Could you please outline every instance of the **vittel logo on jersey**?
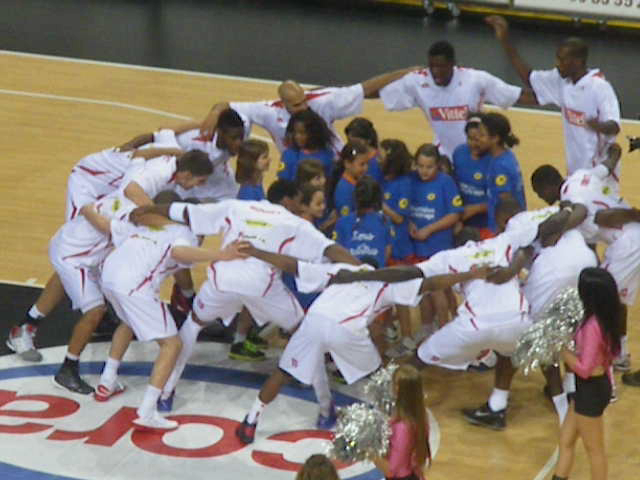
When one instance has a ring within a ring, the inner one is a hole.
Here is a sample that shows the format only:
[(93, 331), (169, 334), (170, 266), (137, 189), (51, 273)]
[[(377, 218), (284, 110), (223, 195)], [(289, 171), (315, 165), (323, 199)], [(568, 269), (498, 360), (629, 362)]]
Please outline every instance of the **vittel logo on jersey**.
[[(52, 387), (50, 378), (59, 365), (43, 365), (0, 370), (0, 437), (3, 447), (0, 451), (0, 478), (31, 478), (46, 479), (151, 478), (155, 469), (160, 477), (177, 478), (189, 470), (191, 478), (203, 478), (206, 471), (216, 470), (215, 478), (234, 478), (289, 479), (311, 453), (325, 453), (332, 433), (312, 428), (317, 410), (311, 390), (305, 389), (285, 393), (283, 400), (285, 406), (291, 409), (290, 416), (278, 415), (278, 406), (265, 414), (273, 418), (261, 422), (254, 444), (245, 445), (236, 438), (235, 431), (249, 398), (254, 397), (264, 377), (251, 372), (203, 366), (188, 366), (182, 384), (182, 405), (178, 402), (177, 413), (167, 417), (180, 423), (178, 429), (171, 432), (134, 431), (132, 422), (137, 416), (135, 407), (141, 397), (151, 364), (145, 363), (124, 365), (123, 381), (131, 388), (122, 395), (100, 405), (89, 398), (79, 398)], [(352, 465), (337, 464), (343, 478), (366, 480), (376, 478), (377, 472), (369, 465), (360, 463)], [(87, 373), (97, 375), (102, 367), (102, 362), (92, 362), (84, 366), (88, 381), (97, 380)], [(355, 400), (343, 395), (336, 395), (336, 402), (344, 404)], [(197, 400), (197, 392), (203, 389), (208, 397), (204, 404)], [(244, 405), (239, 411), (235, 406), (236, 402)]]
[(586, 123), (586, 116), (584, 112), (576, 111), (568, 108), (564, 108), (565, 117), (570, 124), (583, 127)]
[(430, 116), (433, 121), (466, 121), (468, 114), (469, 110), (468, 106), (463, 106), (441, 107), (434, 107), (430, 108)]

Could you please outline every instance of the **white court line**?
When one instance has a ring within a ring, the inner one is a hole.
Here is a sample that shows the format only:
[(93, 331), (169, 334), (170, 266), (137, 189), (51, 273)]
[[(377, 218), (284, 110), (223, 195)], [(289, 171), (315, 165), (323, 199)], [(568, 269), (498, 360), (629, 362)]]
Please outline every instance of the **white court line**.
[(30, 278), (25, 281), (21, 282), (21, 281), (10, 280), (0, 279), (0, 284), (5, 284), (18, 286), (38, 288), (44, 288), (43, 284), (36, 283), (37, 279), (33, 278)]
[[(186, 116), (164, 111), (127, 103), (104, 100), (99, 100), (88, 98), (67, 96), (36, 92), (30, 92), (14, 90), (0, 89), (0, 94), (14, 95), (38, 98), (42, 98), (61, 101), (66, 101), (116, 107), (149, 113), (187, 121), (193, 120), (193, 118)], [(252, 137), (274, 144), (273, 139), (252, 134)]]
[(534, 478), (533, 480), (544, 480), (552, 470), (556, 464), (558, 459), (559, 451), (558, 447), (556, 447), (553, 453), (547, 462), (540, 471)]
[[(279, 85), (281, 81), (257, 78), (209, 73), (177, 69), (173, 69), (158, 67), (153, 67), (140, 65), (82, 59), (68, 57), (29, 53), (16, 51), (0, 50), (0, 54), (18, 56), (37, 58), (74, 63), (80, 63), (103, 66), (108, 66), (138, 70), (151, 71), (209, 78), (216, 78), (228, 80), (239, 80), (256, 83), (260, 83), (274, 85)], [(520, 107), (511, 107), (510, 110), (543, 115), (560, 116), (560, 112)], [(620, 122), (632, 125), (640, 125), (640, 120), (628, 119), (622, 119)], [(314, 88), (318, 85), (302, 84), (306, 88)]]

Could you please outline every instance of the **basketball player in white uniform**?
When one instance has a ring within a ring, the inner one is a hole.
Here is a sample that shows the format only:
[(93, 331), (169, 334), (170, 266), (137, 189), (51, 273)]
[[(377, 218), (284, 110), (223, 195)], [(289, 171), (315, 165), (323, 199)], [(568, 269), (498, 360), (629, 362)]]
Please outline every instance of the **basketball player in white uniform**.
[[(181, 153), (171, 130), (161, 130), (154, 133), (143, 134), (120, 146), (107, 149), (87, 156), (75, 165), (68, 179), (66, 207), (66, 221), (73, 219), (81, 207), (106, 196), (119, 188), (126, 170), (133, 166), (141, 164), (146, 160), (164, 154), (176, 155)], [(49, 279), (45, 287), (22, 321), (11, 330), (7, 345), (25, 360), (38, 362), (43, 357), (35, 348), (33, 342), (39, 322), (54, 309), (64, 296), (64, 288), (55, 272)]]
[(323, 291), (311, 305), (300, 327), (291, 338), (280, 359), (279, 367), (264, 384), (251, 409), (236, 431), (236, 435), (244, 444), (253, 442), (258, 418), (265, 406), (273, 400), (291, 375), (304, 384), (313, 384), (320, 407), (320, 413), (316, 424), (317, 428), (330, 429), (335, 424), (336, 416), (333, 406), (324, 362), (325, 354), (329, 353), (347, 383), (351, 384), (376, 370), (381, 365), (381, 358), (370, 337), (368, 327), (381, 313), (395, 305), (417, 306), (424, 292), (448, 288), (458, 282), (487, 275), (484, 269), (423, 279), (419, 278), (399, 283), (371, 282), (359, 282), (336, 285), (330, 285), (334, 276), (341, 270), (374, 270), (369, 266), (356, 266), (345, 264), (311, 264), (286, 255), (267, 252), (252, 247), (246, 251), (256, 257), (296, 276), (296, 283), (300, 292)]
[(519, 87), (508, 85), (500, 79), (484, 71), (455, 66), (455, 55), (453, 46), (446, 41), (434, 43), (430, 48), (428, 56), (428, 68), (410, 72), (403, 77), (380, 90), (380, 97), (388, 111), (401, 111), (417, 107), (421, 109), (435, 134), (434, 142), (441, 153), (451, 158), (454, 148), (466, 142), (465, 126), (470, 112), (479, 112), (485, 101), (506, 108), (531, 95), (530, 91), (524, 91)]
[[(565, 154), (568, 176), (580, 169), (592, 168), (603, 162), (607, 158), (609, 146), (614, 143), (616, 137), (620, 130), (620, 107), (615, 91), (599, 69), (587, 69), (588, 48), (582, 40), (575, 38), (566, 39), (556, 50), (556, 68), (549, 70), (533, 70), (521, 57), (509, 39), (508, 25), (504, 17), (492, 16), (486, 20), (492, 27), (524, 84), (534, 90), (533, 104), (547, 105), (552, 104), (558, 106), (562, 113), (565, 141)], [(619, 181), (620, 165), (607, 180), (612, 188), (619, 191)]]
[(92, 211), (92, 224), (106, 235), (111, 235), (116, 248), (108, 255), (103, 264), (101, 280), (102, 291), (122, 321), (115, 332), (107, 361), (94, 397), (98, 401), (103, 402), (126, 389), (117, 379), (117, 368), (134, 335), (140, 341), (156, 341), (160, 347), (143, 400), (134, 424), (142, 428), (165, 430), (177, 427), (177, 422), (165, 419), (157, 413), (156, 402), (181, 350), (181, 343), (174, 320), (164, 303), (158, 297), (159, 288), (166, 277), (183, 268), (188, 268), (195, 262), (225, 261), (241, 257), (234, 244), (219, 252), (197, 247), (198, 240), (188, 227), (170, 221), (163, 217), (152, 218), (153, 228), (139, 227), (125, 231), (112, 230), (109, 220)]
[(574, 216), (584, 218), (577, 228), (583, 235), (587, 243), (603, 242), (607, 246), (602, 264), (615, 278), (623, 307), (623, 335), (621, 339), (621, 353), (614, 363), (614, 369), (621, 371), (630, 371), (630, 357), (627, 344), (626, 327), (627, 308), (634, 303), (640, 281), (640, 219), (637, 210), (631, 209), (627, 203), (620, 198), (607, 180), (615, 170), (621, 150), (616, 143), (609, 148), (609, 157), (595, 168), (578, 170), (565, 180), (555, 168), (549, 165), (540, 166), (532, 176), (532, 186), (537, 195), (550, 204), (560, 201), (571, 202)]
[(410, 69), (405, 69), (380, 75), (351, 86), (322, 88), (305, 91), (296, 81), (288, 80), (280, 84), (278, 88), (279, 101), (247, 102), (221, 102), (214, 105), (201, 127), (201, 132), (205, 138), (212, 138), (220, 113), (226, 109), (231, 108), (238, 112), (246, 123), (246, 134), (248, 135), (253, 124), (260, 126), (269, 132), (280, 153), (286, 149), (285, 131), (291, 115), (298, 112), (309, 108), (321, 116), (334, 132), (334, 148), (338, 153), (343, 145), (338, 134), (333, 127), (333, 123), (337, 120), (357, 115), (362, 112), (363, 99), (375, 97), (381, 88), (405, 74)]
[[(235, 240), (250, 240), (265, 250), (290, 254), (311, 262), (321, 262), (324, 256), (331, 260), (360, 264), (346, 250), (328, 239), (307, 221), (297, 216), (282, 205), (295, 209), (299, 201), (299, 192), (294, 183), (284, 180), (277, 180), (269, 189), (267, 196), (270, 201), (225, 200), (215, 204), (193, 205), (175, 202), (169, 206), (158, 205), (138, 210), (169, 215), (172, 220), (187, 223), (196, 235), (210, 235), (221, 234), (223, 248)], [(237, 313), (245, 306), (259, 326), (271, 321), (289, 332), (298, 324), (304, 313), (297, 300), (283, 283), (280, 271), (255, 258), (220, 263), (212, 263), (207, 271), (207, 279), (196, 296), (192, 311), (180, 330), (183, 348), (173, 373), (165, 386), (161, 400), (167, 406), (162, 409), (170, 410), (172, 402), (174, 389), (191, 354), (200, 330), (220, 317), (225, 325), (229, 325)]]

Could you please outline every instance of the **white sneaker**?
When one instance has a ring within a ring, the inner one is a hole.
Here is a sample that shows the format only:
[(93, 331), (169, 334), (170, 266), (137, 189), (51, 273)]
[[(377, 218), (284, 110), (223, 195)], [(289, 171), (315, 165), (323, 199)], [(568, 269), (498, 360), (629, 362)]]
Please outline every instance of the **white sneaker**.
[(155, 409), (151, 415), (143, 417), (140, 416), (132, 421), (134, 427), (143, 430), (149, 430), (154, 431), (159, 430), (163, 431), (174, 430), (179, 426), (178, 422), (164, 418)]
[(11, 329), (10, 334), (6, 342), (7, 347), (13, 351), (25, 361), (36, 362), (40, 362), (42, 359), (42, 355), (35, 347), (33, 341), (37, 328), (28, 324), (20, 326), (16, 326)]
[(394, 342), (398, 340), (398, 329), (394, 326), (396, 325), (392, 325), (385, 328), (385, 336), (387, 341), (390, 342)]
[(97, 387), (94, 393), (94, 399), (99, 402), (106, 402), (112, 397), (122, 393), (126, 390), (126, 386), (125, 386), (116, 380), (113, 385), (109, 385), (101, 382)]
[(613, 364), (614, 371), (621, 372), (629, 372), (631, 369), (631, 361), (630, 354), (621, 355), (614, 359)]

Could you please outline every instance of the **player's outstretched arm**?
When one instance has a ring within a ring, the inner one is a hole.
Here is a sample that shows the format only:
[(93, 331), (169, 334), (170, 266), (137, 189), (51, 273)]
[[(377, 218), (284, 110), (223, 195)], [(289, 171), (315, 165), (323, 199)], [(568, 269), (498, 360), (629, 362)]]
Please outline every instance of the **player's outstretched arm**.
[(250, 256), (252, 256), (272, 265), (283, 271), (297, 276), (298, 272), (298, 261), (296, 258), (286, 255), (266, 251), (256, 248), (246, 241), (246, 246), (242, 247), (242, 252)]
[(389, 283), (394, 283), (401, 282), (423, 277), (423, 273), (418, 267), (412, 266), (399, 266), (395, 267), (390, 267), (374, 270), (369, 270), (353, 271), (344, 269), (339, 271), (332, 279), (330, 283), (333, 284), (351, 283), (361, 281), (377, 281)]
[(162, 156), (178, 156), (183, 155), (184, 151), (178, 148), (150, 148), (146, 149), (138, 149), (133, 152), (133, 158), (142, 158), (146, 160), (157, 157)]
[(107, 235), (111, 234), (110, 224), (110, 220), (109, 218), (98, 213), (95, 209), (93, 204), (89, 204), (84, 206), (80, 209), (80, 214), (84, 216), (94, 228), (103, 233)]
[(560, 211), (552, 215), (544, 221), (538, 227), (538, 231), (537, 238), (543, 247), (555, 245), (562, 235), (566, 232), (579, 226), (585, 219), (588, 213), (586, 207), (581, 204), (575, 204), (567, 202)]
[(431, 291), (442, 290), (449, 288), (458, 283), (475, 279), (486, 278), (488, 274), (493, 270), (487, 266), (482, 266), (473, 269), (467, 272), (438, 275), (432, 276), (424, 279), (422, 283), (421, 292), (423, 293)]
[(361, 82), (365, 98), (378, 98), (379, 90), (383, 88), (387, 85), (401, 78), (409, 72), (423, 68), (419, 66), (414, 66), (408, 68), (392, 71), (376, 76)]
[(485, 22), (492, 27), (497, 38), (501, 44), (510, 61), (516, 70), (523, 83), (530, 89), (532, 88), (529, 78), (532, 70), (529, 64), (522, 58), (517, 50), (510, 40), (508, 23), (504, 17), (497, 15), (492, 15), (485, 18)]
[(352, 255), (351, 255), (349, 251), (340, 245), (334, 243), (326, 248), (323, 253), (324, 256), (328, 258), (334, 263), (345, 263), (353, 265), (360, 265), (363, 263)]
[(513, 278), (532, 260), (534, 252), (532, 247), (529, 247), (517, 250), (513, 257), (509, 266), (505, 267), (499, 267), (495, 268), (486, 276), (486, 280), (491, 283), (498, 284), (502, 284), (507, 282)]
[(153, 205), (153, 201), (139, 184), (135, 181), (131, 181), (125, 188), (123, 192), (126, 198), (130, 200), (138, 206)]
[(622, 153), (622, 149), (618, 143), (614, 143), (609, 146), (608, 151), (608, 155), (606, 159), (602, 163), (608, 170), (609, 174), (613, 173), (617, 166)]
[(131, 212), (129, 216), (129, 220), (136, 225), (144, 225), (144, 218), (150, 215), (156, 215), (161, 216), (169, 220), (169, 211), (172, 204), (158, 204), (154, 205), (148, 205), (139, 207), (135, 209)]
[(150, 143), (154, 141), (154, 135), (151, 131), (150, 133), (146, 133), (139, 135), (135, 137), (129, 141), (119, 146), (118, 150), (123, 152), (136, 149), (146, 144)]
[(251, 245), (247, 242), (237, 241), (230, 244), (221, 250), (211, 250), (200, 247), (182, 246), (176, 246), (172, 248), (171, 253), (172, 258), (182, 264), (191, 264), (205, 262), (227, 261), (249, 257), (246, 248)]
[(229, 102), (219, 102), (214, 105), (200, 126), (200, 134), (203, 139), (211, 140), (214, 135), (219, 117), (222, 112), (230, 108)]
[(633, 208), (612, 208), (598, 211), (595, 216), (595, 223), (601, 227), (614, 228), (621, 228), (624, 224), (632, 222), (640, 222), (640, 210)]

